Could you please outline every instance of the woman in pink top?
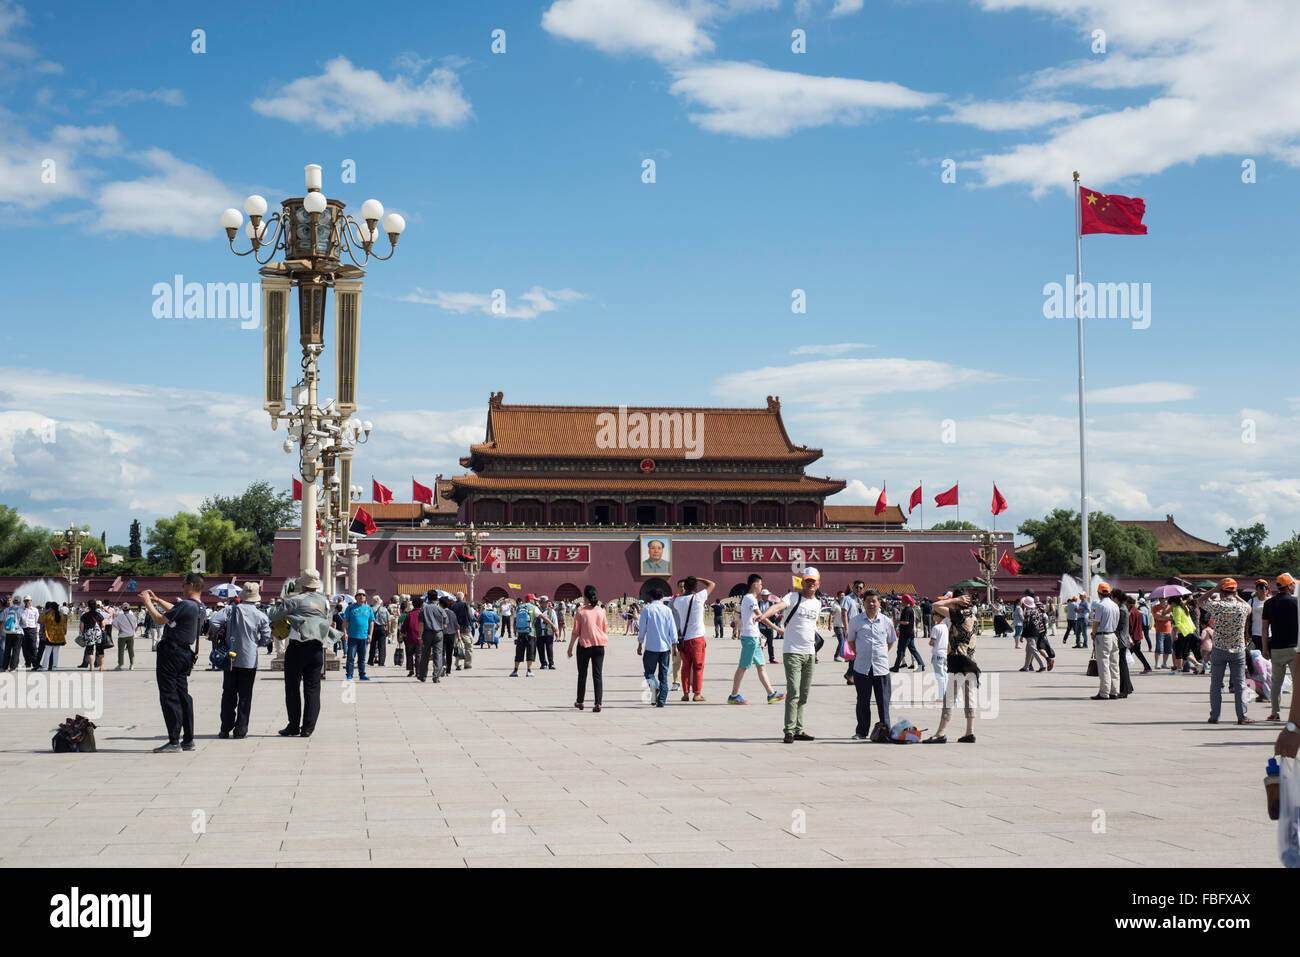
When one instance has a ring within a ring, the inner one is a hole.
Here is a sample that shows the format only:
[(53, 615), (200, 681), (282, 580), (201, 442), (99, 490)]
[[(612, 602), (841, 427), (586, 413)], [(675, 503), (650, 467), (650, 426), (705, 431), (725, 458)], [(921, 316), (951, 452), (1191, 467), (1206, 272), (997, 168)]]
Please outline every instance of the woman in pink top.
[(595, 700), (593, 711), (600, 713), (603, 689), (602, 671), (604, 654), (607, 643), (605, 609), (599, 605), (597, 591), (593, 585), (587, 585), (584, 589), (585, 605), (575, 613), (571, 638), (567, 651), (568, 657), (572, 658), (577, 644), (578, 670), (576, 708), (583, 711), (588, 667), (591, 666)]

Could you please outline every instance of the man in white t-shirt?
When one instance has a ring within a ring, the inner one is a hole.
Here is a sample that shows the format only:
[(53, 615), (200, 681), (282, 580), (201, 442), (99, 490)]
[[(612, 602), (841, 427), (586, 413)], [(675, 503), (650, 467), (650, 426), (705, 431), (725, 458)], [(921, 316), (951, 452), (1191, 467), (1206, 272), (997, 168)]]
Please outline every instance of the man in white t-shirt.
[(784, 712), (784, 743), (815, 740), (813, 736), (806, 734), (803, 727), (804, 712), (813, 678), (817, 619), (821, 611), (821, 603), (817, 595), (820, 578), (818, 569), (809, 567), (803, 570), (800, 591), (789, 593), (757, 618), (756, 625), (769, 624), (782, 634), (787, 693)]
[(755, 573), (748, 576), (748, 591), (741, 599), (739, 616), (741, 624), (740, 636), (741, 644), (740, 660), (734, 676), (732, 692), (728, 699), (729, 704), (744, 705), (748, 703), (739, 693), (742, 680), (750, 667), (756, 667), (760, 682), (766, 691), (768, 704), (782, 701), (786, 695), (774, 690), (767, 676), (765, 665), (767, 660), (764, 648), (764, 640), (755, 623), (759, 613), (759, 598), (762, 588), (762, 577)]
[(946, 607), (932, 607), (934, 622), (930, 631), (930, 645), (932, 652), (932, 664), (937, 684), (939, 702), (945, 700), (947, 675), (948, 633), (948, 611)]
[(501, 616), (502, 632), (507, 639), (513, 639), (514, 631), (514, 617), (515, 607), (511, 600), (507, 597), (502, 600), (499, 606), (499, 612)]
[(682, 593), (672, 600), (672, 610), (677, 623), (682, 670), (681, 679), (682, 701), (702, 702), (707, 700), (702, 694), (702, 681), (707, 640), (704, 617), (708, 596), (716, 584), (710, 580), (689, 575), (683, 582)]

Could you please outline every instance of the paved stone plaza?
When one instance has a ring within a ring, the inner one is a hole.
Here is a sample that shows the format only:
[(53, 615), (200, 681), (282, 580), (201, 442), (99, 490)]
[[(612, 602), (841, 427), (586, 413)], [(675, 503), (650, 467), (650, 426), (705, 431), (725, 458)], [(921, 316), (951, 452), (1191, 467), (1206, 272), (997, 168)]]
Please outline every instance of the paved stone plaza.
[[(391, 665), (354, 684), (356, 703), (343, 703), (344, 680), (333, 672), (324, 685), (321, 719), (311, 740), (276, 736), (285, 721), (281, 676), (264, 669), (258, 678), (248, 739), (218, 740), (219, 674), (197, 670), (191, 680), (199, 735), (195, 752), (155, 756), (149, 750), (165, 739), (147, 643), (134, 672), (107, 672), (97, 755), (54, 755), (48, 742), (63, 714), (19, 709), (0, 713), (4, 813), (0, 815), (0, 864), (40, 866), (311, 865), (560, 866), (873, 866), (1276, 866), (1274, 827), (1267, 819), (1261, 783), (1276, 731), (1271, 725), (1236, 726), (1227, 697), (1224, 724), (1208, 726), (1208, 678), (1160, 674), (1135, 678), (1137, 693), (1126, 701), (1094, 702), (1095, 680), (1083, 676), (1088, 652), (1058, 647), (1058, 668), (1049, 674), (1019, 674), (1022, 654), (985, 635), (978, 655), (987, 675), (998, 669), (998, 717), (976, 722), (977, 744), (957, 744), (958, 724), (944, 746), (872, 744), (852, 741), (854, 691), (842, 681), (843, 667), (823, 654), (806, 721), (816, 743), (781, 744), (781, 705), (764, 705), (755, 675), (746, 678), (747, 708), (725, 704), (739, 643), (710, 640), (705, 682), (708, 703), (644, 706), (634, 639), (611, 635), (603, 713), (574, 710), (574, 663), (559, 656), (557, 671), (508, 680), (510, 649), (476, 651), (475, 667), (437, 685), (419, 683)], [(932, 730), (938, 710), (896, 705), (893, 713)], [(1268, 706), (1251, 703), (1252, 716), (1263, 720)]]

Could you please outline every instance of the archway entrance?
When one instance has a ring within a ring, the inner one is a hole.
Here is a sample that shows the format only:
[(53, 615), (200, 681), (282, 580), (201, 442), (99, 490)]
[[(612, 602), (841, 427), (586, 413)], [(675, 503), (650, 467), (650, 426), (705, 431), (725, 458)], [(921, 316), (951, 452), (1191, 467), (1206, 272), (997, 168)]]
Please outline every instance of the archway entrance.
[(742, 583), (738, 583), (732, 587), (728, 594), (728, 597), (735, 598), (744, 596), (748, 591), (748, 587)]
[(483, 596), (482, 601), (490, 603), (496, 602), (508, 596), (506, 590), (498, 586), (492, 588)]
[(666, 595), (670, 595), (672, 591), (671, 587), (662, 578), (651, 578), (642, 584), (639, 593), (639, 599), (644, 602), (653, 600), (651, 594), (651, 590), (652, 586), (657, 586), (658, 590)]
[(581, 593), (577, 586), (571, 583), (564, 583), (557, 587), (554, 597), (558, 601), (574, 601), (581, 597)]

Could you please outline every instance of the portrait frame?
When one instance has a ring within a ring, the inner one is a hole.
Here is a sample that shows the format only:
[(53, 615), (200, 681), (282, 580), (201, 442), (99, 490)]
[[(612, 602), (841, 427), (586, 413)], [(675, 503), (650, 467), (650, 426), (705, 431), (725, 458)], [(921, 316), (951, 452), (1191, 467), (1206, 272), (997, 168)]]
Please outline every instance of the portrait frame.
[[(672, 575), (672, 536), (664, 534), (641, 534), (638, 539), (639, 570), (642, 577)], [(661, 549), (660, 557), (656, 559), (651, 557), (650, 552), (651, 543), (658, 543)]]

